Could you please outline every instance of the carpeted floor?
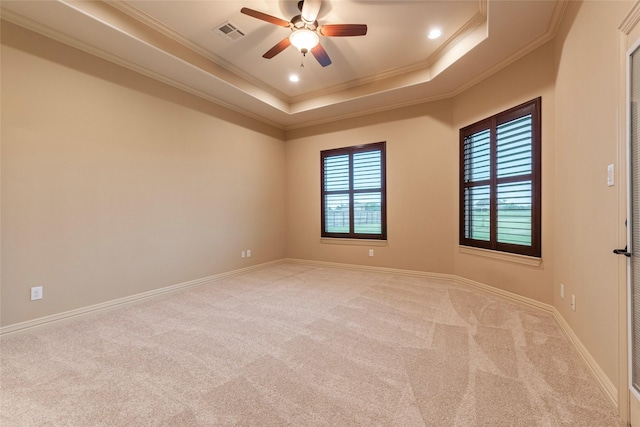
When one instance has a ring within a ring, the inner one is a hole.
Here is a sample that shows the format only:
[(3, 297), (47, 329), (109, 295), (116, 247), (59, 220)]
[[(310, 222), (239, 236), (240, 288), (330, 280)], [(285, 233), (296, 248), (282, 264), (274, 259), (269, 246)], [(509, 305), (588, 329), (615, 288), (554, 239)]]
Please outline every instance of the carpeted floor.
[(620, 420), (551, 316), (462, 286), (430, 282), (423, 278), (289, 264), (275, 266), (20, 335), (1, 338), (0, 393), (0, 426), (13, 426), (376, 426), (622, 426)]

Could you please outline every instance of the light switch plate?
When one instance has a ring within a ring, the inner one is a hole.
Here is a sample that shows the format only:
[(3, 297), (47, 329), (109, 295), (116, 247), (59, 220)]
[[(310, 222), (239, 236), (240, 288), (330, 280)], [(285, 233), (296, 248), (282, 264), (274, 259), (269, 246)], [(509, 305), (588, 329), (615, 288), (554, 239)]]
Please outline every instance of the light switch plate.
[(610, 164), (609, 166), (608, 164), (607, 175), (607, 185), (610, 186), (614, 186), (614, 164)]

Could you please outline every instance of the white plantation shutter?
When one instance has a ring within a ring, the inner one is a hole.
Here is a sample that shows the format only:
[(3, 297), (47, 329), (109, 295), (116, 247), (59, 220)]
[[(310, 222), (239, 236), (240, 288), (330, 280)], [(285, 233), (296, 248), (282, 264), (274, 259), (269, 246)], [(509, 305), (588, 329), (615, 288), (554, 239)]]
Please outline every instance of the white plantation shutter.
[(338, 237), (386, 239), (385, 170), (385, 142), (332, 150), (321, 151), (322, 171), (322, 229), (321, 236), (326, 237)]
[(497, 125), (497, 174), (499, 178), (527, 174), (532, 173), (532, 117), (530, 113), (528, 115)]
[(465, 181), (484, 181), (490, 179), (490, 131), (486, 129), (471, 135), (465, 139), (464, 152), (465, 165), (464, 170)]
[(490, 241), (490, 218), (489, 214), (490, 200), (490, 189), (488, 185), (478, 186), (465, 189), (464, 198), (465, 219), (464, 220), (464, 234), (466, 238), (486, 241)]
[(335, 155), (337, 156), (325, 157), (324, 162), (325, 177), (324, 181), (325, 189), (336, 190), (349, 190), (349, 155)]
[(382, 165), (381, 158), (382, 154), (381, 150), (375, 150), (366, 152), (354, 153), (353, 158), (353, 175), (354, 173), (353, 186), (353, 190), (371, 190), (366, 192), (362, 191), (354, 193), (354, 232), (357, 234), (382, 234), (381, 214), (382, 200)]
[(350, 178), (349, 173), (349, 154), (342, 154), (323, 158), (323, 168), (324, 174), (323, 187), (325, 191), (324, 198), (324, 216), (332, 220), (325, 223), (324, 231), (329, 232), (342, 232), (349, 229), (350, 220), (349, 197)]
[(497, 242), (531, 246), (532, 238), (532, 216), (531, 212), (532, 196), (532, 188), (531, 181), (525, 181), (516, 183), (500, 184), (497, 187), (497, 197), (498, 201), (497, 206), (497, 234)]
[(496, 150), (497, 154), (496, 169), (498, 182), (497, 189), (497, 241), (503, 243), (531, 246), (532, 240), (532, 196), (533, 140), (532, 115), (528, 114), (497, 126), (496, 139)]
[(489, 215), (490, 201), (490, 189), (489, 185), (490, 173), (490, 131), (486, 128), (464, 138), (463, 153), (463, 178), (465, 183), (469, 185), (465, 190), (463, 198), (464, 218), (464, 236), (469, 239), (489, 241), (491, 228)]
[(354, 177), (353, 188), (357, 190), (360, 189), (381, 189), (381, 151), (379, 150), (361, 153), (355, 153), (353, 156), (354, 167), (353, 165)]
[(541, 253), (540, 200), (540, 98), (534, 100), (467, 127), (461, 130), (460, 229), (460, 244), (539, 257)]

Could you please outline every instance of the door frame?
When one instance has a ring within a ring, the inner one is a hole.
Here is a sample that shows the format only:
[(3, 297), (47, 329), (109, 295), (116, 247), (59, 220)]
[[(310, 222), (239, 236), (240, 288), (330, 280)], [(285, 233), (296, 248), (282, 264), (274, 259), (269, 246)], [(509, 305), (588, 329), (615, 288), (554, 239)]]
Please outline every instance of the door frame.
[[(619, 92), (617, 150), (618, 178), (619, 222), (617, 241), (619, 248), (630, 242), (629, 230), (626, 225), (626, 220), (631, 218), (630, 213), (631, 208), (629, 191), (630, 173), (630, 157), (628, 156), (630, 144), (630, 82), (629, 67), (630, 55), (635, 49), (640, 47), (640, 0), (636, 0), (634, 5), (620, 25), (618, 34), (619, 58)], [(631, 362), (631, 332), (630, 323), (631, 319), (630, 276), (630, 264), (625, 257), (619, 257), (618, 266), (618, 319), (619, 323), (618, 374), (618, 411), (622, 421), (628, 425), (630, 421), (631, 401), (631, 392), (640, 400), (640, 394), (631, 390), (631, 370), (628, 366)]]
[[(640, 39), (637, 39), (631, 46), (626, 46), (624, 71), (625, 77), (625, 104), (624, 108), (625, 124), (625, 131), (622, 145), (625, 150), (617, 149), (624, 157), (619, 164), (624, 165), (625, 179), (621, 188), (621, 198), (625, 199), (626, 209), (620, 209), (620, 213), (624, 213), (625, 219), (624, 223), (625, 243), (629, 247), (629, 251), (633, 253), (633, 227), (640, 225), (633, 222), (632, 171), (632, 166), (638, 167), (638, 165), (632, 165), (632, 132), (631, 128), (632, 122), (632, 110), (631, 106), (632, 92), (632, 73), (630, 73), (632, 65), (631, 55), (640, 49)], [(626, 300), (626, 350), (627, 360), (626, 364), (627, 372), (627, 382), (625, 388), (620, 387), (620, 391), (626, 391), (627, 410), (628, 416), (627, 425), (636, 420), (640, 422), (640, 392), (633, 387), (633, 300), (633, 282), (631, 258), (624, 258), (624, 280), (626, 284), (625, 292)], [(620, 416), (625, 409), (623, 396), (619, 396)]]

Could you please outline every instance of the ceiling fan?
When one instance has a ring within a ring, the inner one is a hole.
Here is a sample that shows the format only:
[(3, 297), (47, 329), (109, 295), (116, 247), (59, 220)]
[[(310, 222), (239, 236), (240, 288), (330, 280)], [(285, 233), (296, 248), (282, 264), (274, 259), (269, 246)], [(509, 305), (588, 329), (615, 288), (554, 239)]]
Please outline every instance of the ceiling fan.
[(317, 17), (323, 0), (303, 0), (298, 2), (298, 8), (302, 14), (294, 16), (290, 22), (246, 7), (241, 8), (241, 13), (280, 26), (290, 28), (291, 34), (282, 40), (265, 53), (263, 57), (269, 60), (291, 45), (295, 47), (304, 55), (310, 51), (323, 68), (331, 64), (331, 60), (325, 50), (320, 43), (320, 36), (333, 37), (360, 36), (367, 35), (367, 24), (336, 24), (318, 25)]

